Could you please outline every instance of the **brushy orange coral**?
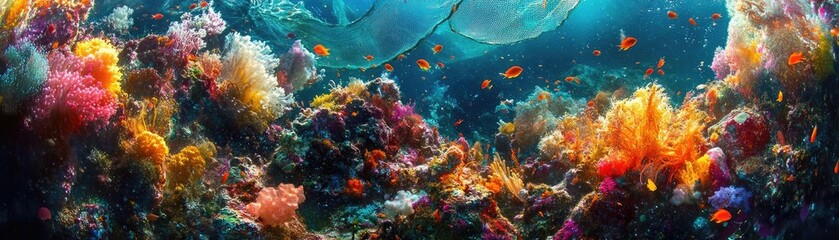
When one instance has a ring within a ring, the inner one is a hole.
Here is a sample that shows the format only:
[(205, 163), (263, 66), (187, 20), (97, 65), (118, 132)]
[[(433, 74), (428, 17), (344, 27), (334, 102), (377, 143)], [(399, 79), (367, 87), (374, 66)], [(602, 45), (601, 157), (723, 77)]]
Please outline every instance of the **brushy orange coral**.
[(640, 170), (642, 175), (654, 179), (658, 172), (665, 169), (670, 169), (671, 175), (683, 167), (685, 161), (691, 161), (698, 158), (706, 143), (701, 133), (705, 128), (705, 114), (695, 108), (698, 103), (692, 101), (686, 102), (680, 110), (674, 110), (669, 104), (669, 99), (659, 85), (652, 84), (636, 91), (633, 97), (615, 103), (602, 120), (603, 122), (601, 131), (604, 136), (604, 143), (607, 147), (612, 160), (625, 161), (629, 169)]
[(7, 30), (15, 28), (20, 22), (26, 13), (29, 8), (29, 1), (22, 1), (12, 1), (8, 9), (5, 13), (6, 14), (4, 20), (3, 25), (3, 29)]
[(164, 160), (169, 155), (169, 150), (163, 137), (148, 131), (144, 131), (136, 135), (133, 144), (133, 146), (130, 151), (137, 157), (146, 158), (153, 162), (157, 166), (163, 166)]
[(171, 180), (169, 184), (177, 187), (189, 185), (198, 181), (203, 176), (203, 172), (205, 165), (205, 160), (199, 148), (195, 146), (187, 146), (166, 161), (167, 174)]

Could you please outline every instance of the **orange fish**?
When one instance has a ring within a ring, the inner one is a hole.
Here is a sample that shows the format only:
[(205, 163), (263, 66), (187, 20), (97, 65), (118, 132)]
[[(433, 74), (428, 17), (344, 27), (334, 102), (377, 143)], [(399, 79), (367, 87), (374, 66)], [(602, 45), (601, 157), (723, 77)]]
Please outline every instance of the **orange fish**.
[(54, 49), (58, 48), (59, 44), (58, 42), (53, 42), (52, 46), (50, 47), (53, 49)]
[(697, 22), (692, 18), (689, 18), (688, 22), (690, 22), (688, 23), (694, 26), (697, 26)]
[(387, 71), (392, 72), (393, 70), (393, 68), (391, 64), (387, 63), (383, 65), (385, 66), (384, 67)]
[(839, 26), (838, 28), (834, 28), (830, 30), (831, 35), (835, 37), (838, 36), (839, 36)]
[(368, 55), (364, 57), (367, 61), (371, 61), (375, 58), (371, 55)]
[(491, 80), (487, 79), (486, 79), (482, 82), (481, 87), (481, 89), (485, 89), (489, 87), (491, 88), (490, 83), (491, 85)]
[(397, 57), (398, 60), (401, 60), (405, 58), (406, 56), (403, 54), (399, 54)]
[(578, 77), (574, 76), (567, 76), (565, 79), (566, 82), (573, 82), (571, 81), (578, 83), (580, 83), (580, 79)]
[(512, 66), (504, 73), (498, 73), (502, 76), (509, 79), (518, 77), (522, 72), (523, 70), (524, 69), (518, 66)]
[(662, 69), (658, 69), (657, 72), (659, 75), (664, 75), (665, 73)]
[(423, 59), (420, 59), (416, 61), (416, 62), (420, 69), (421, 69), (425, 71), (429, 71), (430, 67), (430, 65), (427, 61)]
[(657, 64), (657, 68), (659, 68), (659, 69), (663, 67), (665, 63), (665, 59), (663, 57), (661, 58), (660, 59)]
[(461, 119), (457, 119), (459, 120), (455, 121), (454, 125), (453, 123), (454, 127), (460, 126), (458, 125), (462, 124), (463, 120)]
[(227, 181), (230, 173), (228, 172), (230, 171), (226, 171), (222, 176), (221, 181), (222, 184), (225, 184)]
[(595, 56), (599, 56), (601, 55), (601, 51), (600, 50), (596, 50), (596, 49), (591, 53)]
[(443, 48), (443, 46), (439, 44), (435, 45), (432, 49), (434, 54), (436, 54), (440, 52)]
[(438, 61), (436, 64), (438, 67), (439, 68), (444, 68), (445, 66), (443, 63)]
[(319, 44), (315, 46), (313, 50), (318, 56), (329, 56), (330, 54), (330, 49), (327, 48), (321, 44)]
[(204, 8), (208, 6), (208, 2), (206, 1), (202, 1), (200, 4), (201, 7)]
[(794, 65), (800, 63), (805, 60), (805, 59), (802, 52), (795, 52), (791, 54), (788, 59), (788, 65)]
[(721, 18), (721, 14), (717, 13), (713, 13), (711, 16), (711, 18), (714, 22), (715, 21)]
[(653, 72), (654, 71), (653, 68), (649, 68), (645, 71), (644, 78), (644, 79), (648, 78)]
[(192, 10), (196, 8), (197, 8), (198, 5), (196, 3), (192, 3), (194, 4), (189, 5), (189, 9)]
[(619, 47), (621, 51), (625, 51), (632, 47), (637, 43), (637, 39), (633, 37), (628, 37), (624, 38), (619, 46)]
[(676, 19), (678, 16), (678, 14), (672, 10), (667, 12), (667, 17), (670, 19)]
[(834, 172), (835, 174), (839, 174), (839, 161), (838, 159), (834, 167)]
[(151, 18), (155, 20), (159, 20), (163, 18), (163, 15), (160, 13), (159, 13), (152, 15), (152, 17)]
[(778, 93), (777, 102), (782, 102), (783, 100), (783, 95), (782, 91), (779, 91)]
[(720, 209), (711, 215), (710, 221), (715, 222), (719, 224), (727, 221), (731, 219), (731, 217), (732, 217), (730, 212), (724, 209)]
[(809, 139), (810, 143), (814, 143), (816, 139), (817, 133), (817, 127), (816, 125), (813, 129)]

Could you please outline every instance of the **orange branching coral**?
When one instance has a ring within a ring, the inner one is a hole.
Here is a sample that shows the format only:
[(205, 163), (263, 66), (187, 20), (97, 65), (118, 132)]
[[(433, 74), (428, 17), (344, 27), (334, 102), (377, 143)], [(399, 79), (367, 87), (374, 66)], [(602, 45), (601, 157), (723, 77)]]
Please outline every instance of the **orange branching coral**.
[(363, 170), (362, 172), (367, 173), (372, 173), (378, 166), (379, 162), (385, 159), (386, 158), (386, 154), (384, 151), (376, 149), (371, 152), (367, 152), (367, 157), (364, 163)]
[(119, 81), (122, 76), (119, 66), (117, 65), (119, 52), (111, 43), (106, 40), (98, 38), (94, 38), (77, 43), (74, 53), (78, 57), (83, 58), (86, 63), (88, 69), (93, 77), (97, 80), (101, 82), (103, 87), (114, 93), (121, 93)]
[(199, 148), (195, 146), (187, 146), (178, 153), (169, 158), (166, 163), (167, 175), (171, 180), (169, 184), (177, 188), (189, 185), (198, 181), (203, 176), (203, 172), (205, 165), (205, 160)]
[(697, 102), (686, 102), (682, 108), (676, 111), (669, 104), (669, 99), (659, 85), (653, 84), (636, 91), (632, 98), (616, 102), (613, 106), (601, 120), (603, 123), (601, 131), (604, 136), (604, 144), (608, 148), (612, 161), (624, 161), (630, 169), (641, 170), (643, 175), (654, 178), (660, 170), (670, 169), (672, 174), (677, 169), (681, 169), (686, 161), (697, 159), (704, 147), (705, 141), (701, 133), (705, 127), (705, 114), (696, 109)]

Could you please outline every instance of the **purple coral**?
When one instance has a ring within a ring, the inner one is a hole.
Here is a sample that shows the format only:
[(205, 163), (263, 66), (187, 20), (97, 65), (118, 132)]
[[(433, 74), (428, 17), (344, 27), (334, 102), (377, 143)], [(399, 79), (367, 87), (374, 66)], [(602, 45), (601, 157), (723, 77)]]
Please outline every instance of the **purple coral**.
[(753, 194), (744, 188), (737, 187), (733, 186), (729, 186), (720, 189), (715, 192), (713, 196), (709, 198), (709, 202), (715, 209), (728, 208), (738, 208), (749, 212), (749, 205), (748, 200)]
[(710, 68), (714, 71), (716, 79), (722, 79), (729, 75), (731, 71), (730, 65), (727, 59), (725, 50), (721, 48), (717, 48), (715, 52), (713, 60)]
[(395, 105), (391, 118), (392, 122), (396, 122), (400, 121), (407, 116), (415, 114), (415, 112), (414, 105), (410, 104), (406, 105), (404, 105), (400, 102), (399, 102)]
[(617, 183), (613, 178), (609, 177), (604, 179), (601, 183), (598, 188), (599, 191), (604, 194), (608, 194), (614, 191), (615, 191), (616, 187), (617, 187)]
[(323, 75), (318, 73), (318, 71), (315, 66), (315, 55), (303, 47), (301, 41), (297, 40), (288, 51), (280, 57), (279, 68), (277, 72), (277, 80), (280, 86), (283, 87), (286, 92), (294, 92), (314, 83), (322, 79)]
[(564, 223), (563, 227), (555, 233), (553, 239), (558, 240), (565, 240), (578, 238), (580, 234), (580, 230), (578, 225), (573, 220), (569, 219), (564, 222)]

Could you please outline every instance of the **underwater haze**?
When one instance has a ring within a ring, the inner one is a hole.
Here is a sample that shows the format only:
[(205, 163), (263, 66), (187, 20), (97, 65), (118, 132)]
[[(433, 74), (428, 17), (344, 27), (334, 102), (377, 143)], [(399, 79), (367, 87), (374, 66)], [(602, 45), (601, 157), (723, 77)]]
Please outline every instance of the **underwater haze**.
[(0, 239), (682, 239), (833, 239), (839, 232), (839, 115), (839, 76), (836, 72), (839, 37), (839, 2), (827, 0), (708, 0), (704, 1), (514, 0), (0, 0)]

